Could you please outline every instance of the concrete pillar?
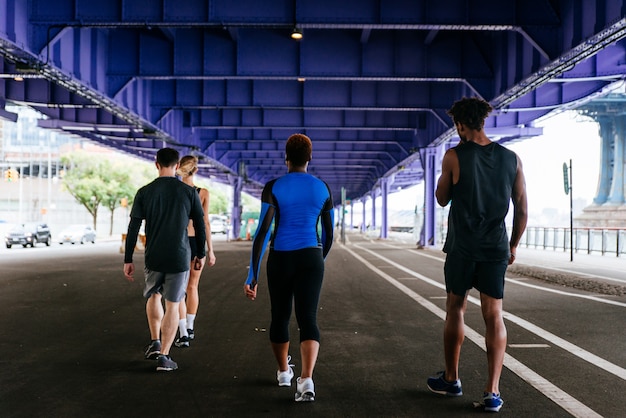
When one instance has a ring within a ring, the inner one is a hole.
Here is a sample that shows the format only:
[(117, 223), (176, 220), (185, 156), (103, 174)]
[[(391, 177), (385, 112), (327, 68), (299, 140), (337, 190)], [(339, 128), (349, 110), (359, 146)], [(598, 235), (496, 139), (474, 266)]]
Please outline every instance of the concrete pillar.
[(613, 156), (613, 169), (612, 182), (607, 204), (614, 205), (620, 205), (624, 203), (624, 152), (625, 116), (619, 116), (615, 118), (615, 122)]
[(601, 205), (607, 202), (609, 193), (611, 186), (612, 175), (611, 162), (613, 158), (614, 126), (613, 118), (611, 117), (602, 116), (597, 118), (601, 139), (600, 170), (597, 193), (593, 200), (593, 204)]

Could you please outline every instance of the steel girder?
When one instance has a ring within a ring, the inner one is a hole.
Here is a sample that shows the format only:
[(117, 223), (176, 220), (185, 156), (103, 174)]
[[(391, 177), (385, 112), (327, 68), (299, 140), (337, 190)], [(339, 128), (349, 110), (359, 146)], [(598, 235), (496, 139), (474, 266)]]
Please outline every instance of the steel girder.
[[(88, 0), (3, 0), (0, 5), (0, 107), (9, 102), (31, 105), (49, 117), (41, 125), (81, 136), (148, 159), (165, 144), (203, 158), (201, 174), (228, 183), (237, 175), (245, 176), (244, 190), (258, 196), (263, 183), (284, 172), (282, 149), (289, 134), (302, 131), (314, 139), (314, 157), (309, 170), (327, 181), (336, 197), (343, 186), (351, 199), (368, 194), (384, 176), (393, 178), (392, 190), (413, 185), (424, 179), (420, 150), (453, 140), (455, 132), (445, 110), (461, 96), (478, 96), (490, 101), (496, 109), (485, 125), (491, 136), (504, 142), (538, 134), (532, 122), (556, 109), (575, 106), (624, 77), (626, 20), (624, 0), (575, 1), (571, 0), (441, 0), (436, 2), (392, 0), (280, 0), (259, 2), (254, 0), (118, 0), (95, 2)], [(288, 37), (295, 26), (305, 34), (298, 43)], [(3, 110), (0, 117), (13, 117)]]

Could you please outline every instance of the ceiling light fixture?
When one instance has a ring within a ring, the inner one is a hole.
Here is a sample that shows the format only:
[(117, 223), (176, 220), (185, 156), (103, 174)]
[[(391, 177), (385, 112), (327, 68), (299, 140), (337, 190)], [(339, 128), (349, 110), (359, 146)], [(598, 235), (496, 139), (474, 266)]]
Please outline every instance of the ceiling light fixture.
[(303, 35), (302, 30), (296, 27), (295, 26), (291, 34), (291, 38), (298, 41), (302, 39), (303, 37)]

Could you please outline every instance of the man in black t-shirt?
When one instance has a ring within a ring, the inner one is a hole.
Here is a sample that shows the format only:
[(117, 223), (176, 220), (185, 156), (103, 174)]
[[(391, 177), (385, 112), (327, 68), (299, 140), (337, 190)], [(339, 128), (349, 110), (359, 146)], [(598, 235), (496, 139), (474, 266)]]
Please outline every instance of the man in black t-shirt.
[[(464, 318), (469, 290), (475, 287), (480, 293), (481, 309), (486, 327), (485, 335), (488, 363), (488, 377), (483, 396), (484, 410), (497, 413), (504, 404), (500, 396), (499, 383), (505, 354), (507, 335), (502, 313), (502, 305), (505, 273), (508, 265), (514, 263), (517, 247), (527, 223), (527, 199), (522, 163), (515, 153), (492, 141), (485, 135), (484, 122), (492, 108), (486, 101), (476, 98), (464, 98), (454, 103), (448, 113), (452, 118), (461, 141), (457, 146), (448, 150), (443, 157), (441, 175), (437, 183), (436, 196), (438, 202), (442, 207), (451, 202), (448, 223), (448, 229), (444, 250), (447, 254), (444, 269), (447, 296), (444, 341), (445, 370), (427, 380), (430, 391), (449, 396), (462, 396), (462, 390), (458, 372), (460, 353), (464, 337)], [(507, 235), (505, 220), (511, 200), (514, 208), (513, 225), (510, 240)]]
[[(151, 337), (151, 341), (145, 353), (145, 359), (157, 359), (157, 371), (169, 371), (177, 369), (177, 364), (170, 358), (169, 353), (177, 331), (179, 303), (184, 297), (189, 275), (191, 252), (187, 235), (187, 226), (191, 218), (195, 229), (198, 252), (196, 265), (203, 267), (206, 254), (205, 247), (206, 235), (203, 212), (200, 200), (195, 189), (178, 180), (175, 175), (179, 162), (179, 152), (171, 148), (163, 148), (157, 152), (156, 161), (159, 177), (137, 191), (132, 208), (125, 247), (124, 266), (124, 274), (129, 281), (133, 282), (135, 269), (132, 258), (141, 224), (145, 220), (146, 245), (144, 257), (145, 267), (145, 285), (143, 293), (147, 300), (146, 311)], [(164, 311), (161, 298), (166, 299)]]

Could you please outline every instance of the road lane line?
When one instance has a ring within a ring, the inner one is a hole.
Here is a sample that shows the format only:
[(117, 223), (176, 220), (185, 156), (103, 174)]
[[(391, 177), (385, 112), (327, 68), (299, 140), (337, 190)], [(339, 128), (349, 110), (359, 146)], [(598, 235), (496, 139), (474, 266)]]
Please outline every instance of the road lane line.
[(551, 289), (527, 283), (514, 279), (507, 277), (506, 280), (508, 282), (514, 283), (518, 285), (536, 289), (547, 292), (573, 297), (585, 299), (603, 303), (622, 307), (626, 307), (626, 303), (615, 301), (609, 299), (605, 299), (593, 296), (573, 293), (554, 289)]
[[(626, 303), (611, 300), (588, 295), (584, 295), (547, 288), (523, 282), (519, 280), (506, 277), (507, 282), (511, 282), (521, 286), (524, 286), (547, 292), (585, 299), (607, 304), (623, 307), (626, 307)], [(409, 251), (420, 256), (442, 262), (442, 264), (446, 259), (421, 252)], [(395, 249), (405, 250), (407, 249), (387, 244), (382, 244), (388, 247)], [(594, 277), (598, 277), (602, 278), (602, 276), (592, 276)], [(568, 270), (560, 270), (564, 272)]]
[[(575, 417), (600, 417), (602, 416), (532, 370), (507, 353), (505, 353), (504, 365), (510, 370), (543, 394), (560, 407)], [(397, 288), (436, 316), (444, 320), (446, 315), (445, 311), (441, 309), (392, 277), (374, 266), (355, 252), (347, 247), (343, 246), (345, 250), (371, 270)], [(484, 351), (486, 351), (485, 340), (480, 334), (465, 324), (465, 337), (469, 339)], [(366, 251), (371, 252), (357, 245), (356, 246)]]
[[(517, 316), (506, 311), (503, 311), (504, 318), (531, 332), (540, 337), (582, 359), (626, 381), (626, 369), (612, 363), (565, 340)], [(398, 269), (403, 271), (427, 283), (444, 290), (445, 292), (445, 285), (426, 277), (375, 252), (356, 244), (354, 246), (363, 250), (380, 259), (384, 260)], [(468, 301), (480, 307), (480, 300), (472, 296), (468, 296)]]
[(532, 344), (509, 344), (508, 346), (512, 348), (550, 348), (550, 345), (546, 344), (534, 344), (530, 343)]

